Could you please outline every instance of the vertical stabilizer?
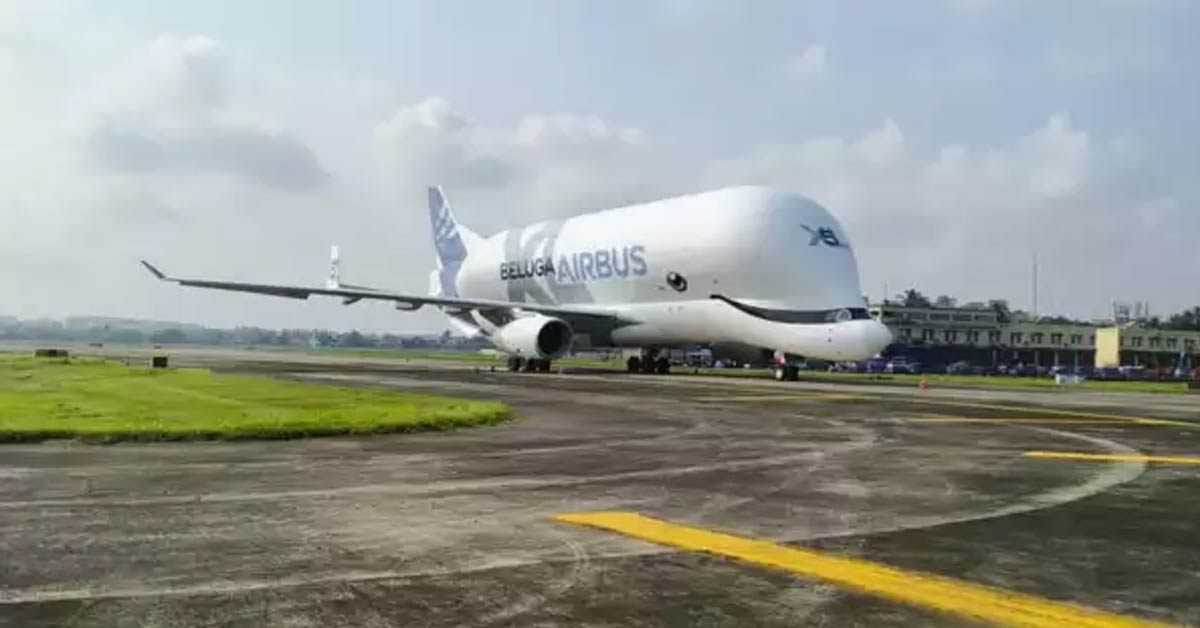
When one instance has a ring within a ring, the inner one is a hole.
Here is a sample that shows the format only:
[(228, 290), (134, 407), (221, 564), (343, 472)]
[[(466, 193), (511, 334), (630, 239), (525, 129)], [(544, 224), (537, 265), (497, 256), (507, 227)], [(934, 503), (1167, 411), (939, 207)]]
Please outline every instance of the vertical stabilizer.
[(430, 187), (428, 191), (428, 205), (433, 239), (438, 258), (438, 266), (436, 286), (442, 296), (458, 296), (456, 281), (458, 272), (470, 249), (479, 242), (480, 238), (468, 229), (458, 224), (440, 187)]

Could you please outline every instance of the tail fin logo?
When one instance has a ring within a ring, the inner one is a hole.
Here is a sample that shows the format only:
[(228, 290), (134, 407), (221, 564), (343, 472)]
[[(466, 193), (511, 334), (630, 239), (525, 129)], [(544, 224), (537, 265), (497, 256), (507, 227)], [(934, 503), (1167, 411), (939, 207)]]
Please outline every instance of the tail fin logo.
[(447, 207), (443, 204), (438, 209), (434, 222), (433, 228), (435, 241), (442, 242), (452, 239), (456, 234), (456, 226), (453, 219), (450, 215)]
[(439, 187), (431, 187), (429, 191), (429, 210), (433, 237), (440, 264), (445, 267), (461, 263), (465, 258), (467, 253), (455, 219), (446, 200)]

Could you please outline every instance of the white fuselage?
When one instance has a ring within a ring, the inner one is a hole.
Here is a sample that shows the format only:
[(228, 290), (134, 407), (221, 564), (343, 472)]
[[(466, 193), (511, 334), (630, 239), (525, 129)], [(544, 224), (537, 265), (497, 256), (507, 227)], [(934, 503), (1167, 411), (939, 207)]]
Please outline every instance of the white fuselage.
[[(807, 198), (758, 187), (737, 187), (608, 210), (501, 232), (474, 247), (464, 261), (455, 282), (461, 297), (562, 305), (575, 304), (616, 312), (634, 322), (590, 337), (590, 345), (660, 347), (706, 344), (735, 343), (815, 358), (835, 360), (868, 358), (883, 349), (891, 338), (883, 325), (867, 317), (854, 254), (840, 225), (824, 208)], [(493, 323), (476, 314), (476, 322), (487, 331)]]

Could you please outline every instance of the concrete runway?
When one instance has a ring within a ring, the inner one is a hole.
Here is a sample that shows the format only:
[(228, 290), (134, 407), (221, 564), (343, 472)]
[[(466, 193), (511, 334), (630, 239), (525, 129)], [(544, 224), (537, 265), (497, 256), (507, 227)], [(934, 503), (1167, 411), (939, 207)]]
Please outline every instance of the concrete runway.
[[(1117, 626), (1137, 618), (1172, 625), (1200, 624), (1200, 397), (1176, 395), (933, 389), (620, 374), (508, 374), (382, 361), (175, 352), (175, 362), (350, 385), (433, 392), (506, 401), (520, 417), (508, 425), (446, 433), (254, 443), (84, 445), (64, 442), (0, 446), (0, 626), (882, 626), (1056, 625), (1021, 621), (1059, 600), (1110, 613), (1089, 625)], [(809, 563), (791, 570), (681, 548), (689, 533), (670, 528), (668, 544), (553, 519), (561, 513), (629, 511), (674, 524), (768, 541), (807, 553)], [(1021, 594), (1011, 615), (980, 616), (972, 584)], [(1030, 450), (1107, 456), (1101, 459), (1030, 458)], [(924, 598), (913, 597), (929, 580), (923, 573), (949, 577)], [(903, 570), (896, 581), (880, 582), (871, 564)], [(825, 556), (857, 559), (839, 577)]]

